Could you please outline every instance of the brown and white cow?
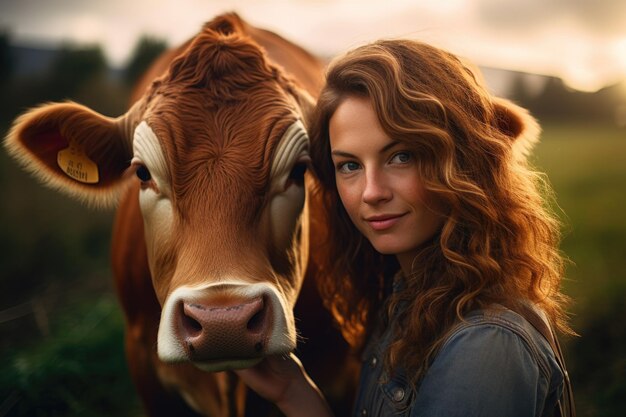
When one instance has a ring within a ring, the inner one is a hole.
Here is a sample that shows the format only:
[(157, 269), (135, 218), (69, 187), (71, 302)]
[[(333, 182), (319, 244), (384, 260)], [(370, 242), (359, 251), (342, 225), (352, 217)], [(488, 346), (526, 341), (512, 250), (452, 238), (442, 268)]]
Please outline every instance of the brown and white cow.
[[(266, 356), (294, 351), (299, 334), (304, 340), (297, 353), (329, 398), (350, 401), (352, 377), (341, 373), (347, 349), (317, 297), (313, 280), (304, 280), (311, 235), (306, 191), (312, 180), (306, 173), (309, 145), (304, 119), (322, 82), (322, 66), (307, 52), (270, 32), (252, 27), (232, 13), (212, 19), (194, 39), (159, 59), (139, 86), (140, 95), (125, 115), (111, 119), (75, 103), (47, 104), (32, 110), (17, 119), (6, 140), (7, 150), (47, 184), (93, 205), (108, 206), (121, 198), (112, 239), (112, 257), (116, 286), (126, 318), (126, 352), (132, 376), (149, 415), (185, 415), (193, 411), (210, 416), (243, 415), (244, 385), (228, 369), (252, 366)], [(297, 309), (299, 333), (293, 309), (301, 291)], [(262, 415), (261, 409), (248, 409), (248, 415)]]

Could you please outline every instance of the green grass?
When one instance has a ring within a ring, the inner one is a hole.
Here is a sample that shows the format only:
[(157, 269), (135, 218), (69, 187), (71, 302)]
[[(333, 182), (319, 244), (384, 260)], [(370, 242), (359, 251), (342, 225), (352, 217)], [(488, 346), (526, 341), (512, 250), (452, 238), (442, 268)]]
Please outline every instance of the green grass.
[(557, 201), (562, 210), (560, 214), (565, 225), (562, 249), (574, 262), (568, 270), (566, 288), (576, 298), (580, 308), (586, 308), (590, 297), (608, 290), (626, 289), (626, 217), (623, 212), (626, 202), (626, 130), (603, 126), (545, 126), (542, 141), (536, 149), (535, 164), (545, 171), (556, 193)]
[(564, 289), (574, 299), (572, 324), (580, 336), (566, 340), (566, 357), (574, 385), (579, 416), (626, 416), (626, 347), (626, 308), (623, 299), (626, 292), (626, 216), (624, 210), (626, 203), (626, 130), (608, 126), (546, 125), (543, 137), (535, 152), (535, 164), (546, 172), (555, 191), (558, 204), (563, 211), (559, 213), (565, 225), (562, 249), (572, 262), (567, 269)]
[(0, 313), (4, 313), (17, 306), (24, 311), (13, 318), (0, 314), (0, 394), (0, 416), (85, 416), (90, 417), (139, 415), (138, 399), (130, 379), (123, 351), (123, 317), (114, 295), (109, 264), (109, 243), (113, 212), (94, 211), (54, 191), (47, 189), (21, 170), (1, 149), (0, 154), (0, 191), (3, 197), (0, 207), (0, 265)]
[(93, 417), (138, 415), (139, 405), (127, 371), (123, 350), (123, 320), (116, 301), (110, 295), (77, 303), (54, 320), (50, 336), (42, 341), (15, 347), (3, 353), (3, 371), (0, 375), (0, 391), (3, 401), (7, 401), (8, 415), (15, 416), (80, 416)]

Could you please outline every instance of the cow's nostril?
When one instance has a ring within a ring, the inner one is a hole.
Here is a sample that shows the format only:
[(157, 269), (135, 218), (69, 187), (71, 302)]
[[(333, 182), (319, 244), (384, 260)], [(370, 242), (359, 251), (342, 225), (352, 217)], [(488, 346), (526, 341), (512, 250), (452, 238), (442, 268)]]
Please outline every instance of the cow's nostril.
[(189, 311), (183, 308), (181, 316), (182, 326), (185, 332), (189, 336), (194, 336), (198, 334), (202, 331), (202, 326), (199, 321), (195, 319), (188, 314)]
[(253, 333), (258, 333), (263, 330), (266, 313), (266, 307), (263, 299), (261, 299), (260, 305), (260, 309), (251, 317), (247, 323), (247, 330)]

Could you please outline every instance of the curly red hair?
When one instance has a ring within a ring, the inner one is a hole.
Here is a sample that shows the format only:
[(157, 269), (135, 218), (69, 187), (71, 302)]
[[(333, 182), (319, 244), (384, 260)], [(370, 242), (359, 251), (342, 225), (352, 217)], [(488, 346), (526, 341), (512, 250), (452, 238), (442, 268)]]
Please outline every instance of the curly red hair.
[(504, 100), (492, 97), (476, 79), (475, 73), (452, 54), (420, 42), (408, 40), (382, 40), (353, 50), (332, 62), (327, 73), (327, 83), (320, 96), (310, 124), (313, 163), (320, 182), (319, 192), (324, 203), (329, 229), (318, 280), (321, 292), (348, 341), (359, 348), (370, 334), (387, 293), (386, 289), (399, 267), (395, 257), (378, 254), (351, 222), (340, 201), (335, 184), (335, 169), (330, 156), (329, 120), (345, 97), (356, 96), (370, 98), (382, 128), (388, 136), (403, 143), (415, 154), (424, 188), (441, 200), (446, 208), (444, 224), (435, 237), (424, 246), (414, 260), (413, 275), (404, 278), (402, 290), (392, 294), (385, 305), (388, 316), (401, 303), (407, 307), (392, 323), (394, 336), (385, 358), (390, 370), (400, 365), (417, 379), (422, 375), (450, 328), (469, 311), (498, 303), (514, 309), (522, 303), (532, 302), (545, 311), (550, 320), (560, 331), (571, 333), (564, 310), (568, 298), (559, 291), (564, 261), (559, 249), (560, 224), (549, 208), (550, 188), (541, 174), (533, 170), (526, 158), (539, 134), (539, 126), (526, 111)]

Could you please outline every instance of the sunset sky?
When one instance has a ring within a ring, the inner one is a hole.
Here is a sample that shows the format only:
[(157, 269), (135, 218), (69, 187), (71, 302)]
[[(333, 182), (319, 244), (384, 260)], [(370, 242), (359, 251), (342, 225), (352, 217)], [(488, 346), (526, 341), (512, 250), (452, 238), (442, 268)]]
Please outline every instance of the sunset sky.
[(66, 39), (80, 43), (99, 42), (113, 65), (123, 65), (140, 35), (148, 34), (161, 38), (174, 45), (194, 35), (203, 23), (218, 13), (234, 10), (251, 23), (271, 29), (321, 55), (331, 56), (368, 41), (383, 37), (408, 37), (422, 40), (447, 49), (481, 65), (562, 77), (572, 88), (593, 91), (626, 79), (626, 0), (284, 0), (0, 0), (0, 29), (8, 30), (15, 42), (55, 44)]

